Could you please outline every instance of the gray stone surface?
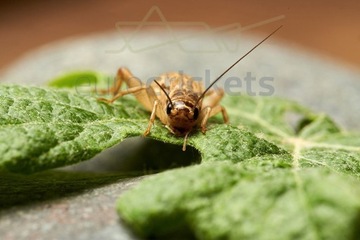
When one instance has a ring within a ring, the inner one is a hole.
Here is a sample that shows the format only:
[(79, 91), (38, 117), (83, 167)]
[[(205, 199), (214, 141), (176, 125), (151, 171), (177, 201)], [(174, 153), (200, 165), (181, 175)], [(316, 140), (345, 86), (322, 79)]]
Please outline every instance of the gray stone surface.
[(23, 206), (19, 206), (0, 211), (0, 235), (2, 240), (23, 239), (79, 239), (83, 240), (94, 239), (137, 239), (120, 221), (115, 210), (115, 203), (118, 196), (132, 185), (138, 182), (141, 178), (133, 178), (119, 181), (107, 186), (93, 189), (79, 195), (66, 197), (54, 200), (41, 202)]
[[(165, 41), (171, 36), (164, 33), (143, 33), (127, 43), (124, 40), (128, 33), (114, 32), (63, 40), (45, 46), (27, 54), (23, 58), (1, 73), (0, 78), (1, 82), (42, 85), (48, 80), (63, 73), (73, 70), (94, 70), (113, 75), (119, 66), (125, 66), (144, 81), (167, 71), (183, 71), (193, 76), (206, 78), (208, 73), (211, 77), (207, 80), (212, 80), (260, 40), (244, 36), (230, 37), (199, 36), (192, 32), (179, 32), (177, 36), (194, 36), (189, 39), (170, 42)], [(360, 97), (360, 72), (349, 69), (333, 61), (291, 47), (287, 44), (270, 39), (225, 76), (223, 82), (230, 77), (238, 76), (242, 81), (241, 94), (245, 94), (247, 90), (244, 78), (249, 71), (256, 79), (251, 86), (253, 91), (258, 95), (262, 90), (258, 80), (263, 77), (270, 77), (274, 79), (271, 83), (275, 90), (274, 95), (293, 99), (315, 110), (328, 113), (341, 125), (349, 129), (359, 129)], [(139, 178), (123, 180), (101, 187), (89, 190), (76, 196), (70, 196), (23, 206), (12, 207), (0, 212), (0, 234), (2, 239), (136, 239), (119, 220), (114, 207), (116, 199), (124, 190), (136, 183)], [(121, 155), (123, 151), (114, 150), (96, 158), (124, 162), (134, 157), (127, 154)], [(121, 146), (135, 152), (143, 149), (143, 142), (137, 142)], [(71, 168), (66, 171), (91, 169), (89, 163)], [(110, 163), (108, 170), (116, 168)]]

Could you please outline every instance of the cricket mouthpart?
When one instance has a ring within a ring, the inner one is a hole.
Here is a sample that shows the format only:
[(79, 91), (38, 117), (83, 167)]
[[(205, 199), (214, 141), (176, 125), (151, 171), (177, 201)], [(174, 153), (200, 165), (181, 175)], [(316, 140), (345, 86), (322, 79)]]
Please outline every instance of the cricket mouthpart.
[(191, 132), (187, 132), (184, 138), (183, 147), (182, 146), (182, 151), (186, 151), (186, 149), (188, 134)]

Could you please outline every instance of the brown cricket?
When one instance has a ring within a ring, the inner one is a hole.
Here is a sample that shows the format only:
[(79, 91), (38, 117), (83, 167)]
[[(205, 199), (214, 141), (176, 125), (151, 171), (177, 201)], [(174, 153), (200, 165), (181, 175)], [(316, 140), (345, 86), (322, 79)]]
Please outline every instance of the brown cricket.
[[(123, 96), (129, 94), (134, 94), (136, 98), (151, 115), (147, 128), (144, 133), (144, 137), (149, 134), (157, 116), (160, 120), (171, 133), (177, 136), (184, 136), (184, 141), (182, 149), (185, 152), (187, 139), (190, 132), (197, 127), (201, 128), (202, 133), (206, 133), (206, 125), (209, 118), (221, 112), (224, 122), (228, 123), (229, 119), (225, 108), (219, 104), (224, 94), (222, 89), (214, 90), (210, 88), (232, 68), (282, 27), (280, 26), (256, 45), (228, 68), (205, 89), (202, 83), (194, 80), (188, 75), (174, 72), (162, 74), (148, 86), (144, 84), (137, 78), (126, 68), (120, 68), (117, 73), (115, 85), (105, 92), (113, 94), (111, 99), (100, 98), (99, 100), (111, 103)], [(128, 88), (121, 91), (122, 82), (125, 82)]]

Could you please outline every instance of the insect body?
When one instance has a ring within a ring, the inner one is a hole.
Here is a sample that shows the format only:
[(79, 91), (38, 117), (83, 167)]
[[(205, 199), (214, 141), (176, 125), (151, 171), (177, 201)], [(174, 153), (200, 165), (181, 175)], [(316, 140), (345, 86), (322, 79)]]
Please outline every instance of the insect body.
[[(225, 108), (218, 103), (222, 98), (224, 93), (222, 89), (215, 90), (211, 88), (219, 79), (257, 47), (283, 26), (280, 26), (227, 69), (204, 90), (202, 83), (194, 80), (188, 75), (177, 73), (167, 73), (162, 75), (155, 80), (148, 86), (142, 83), (138, 78), (134, 77), (128, 69), (122, 67), (118, 71), (115, 86), (107, 92), (114, 94), (112, 99), (99, 99), (111, 103), (126, 94), (134, 94), (136, 98), (151, 114), (148, 126), (144, 133), (144, 137), (149, 134), (156, 117), (168, 128), (170, 132), (177, 136), (184, 136), (183, 150), (185, 151), (187, 138), (190, 132), (195, 128), (200, 127), (202, 132), (206, 133), (206, 125), (209, 118), (221, 112), (225, 123), (229, 122)], [(125, 82), (128, 88), (121, 91), (121, 85)]]
[[(176, 73), (167, 73), (160, 76), (148, 86), (144, 85), (140, 80), (133, 76), (129, 70), (125, 68), (120, 68), (117, 74), (116, 85), (109, 91), (114, 94), (113, 98), (108, 100), (104, 99), (100, 100), (111, 103), (124, 95), (132, 93), (137, 99), (151, 114), (148, 126), (144, 133), (144, 137), (149, 134), (156, 117), (168, 128), (170, 132), (177, 136), (184, 136), (184, 141), (183, 150), (186, 150), (186, 140), (190, 132), (196, 127), (200, 126), (203, 133), (206, 133), (206, 125), (208, 118), (220, 112), (223, 114), (224, 122), (228, 122), (228, 117), (225, 108), (219, 105), (219, 103), (223, 95), (223, 89), (207, 91), (205, 100), (201, 96), (204, 91), (204, 88), (201, 82), (195, 81), (188, 75)], [(120, 90), (121, 86), (124, 81), (129, 88), (125, 90)]]
[[(153, 81), (160, 87), (162, 95), (160, 95), (160, 99), (166, 99), (166, 114), (159, 116), (160, 119), (172, 133), (178, 136), (185, 136), (183, 150), (185, 150), (186, 138), (193, 128), (200, 126), (203, 133), (206, 133), (206, 125), (208, 118), (220, 112), (222, 113), (225, 124), (228, 122), (228, 117), (225, 108), (218, 104), (224, 94), (222, 89), (215, 91), (208, 91), (206, 100), (201, 96), (204, 91), (202, 83), (193, 80), (190, 76), (177, 73), (171, 73), (169, 74), (165, 74), (160, 77), (160, 81), (166, 81), (169, 77), (170, 81), (169, 87), (156, 81)], [(159, 109), (164, 109), (163, 106)]]

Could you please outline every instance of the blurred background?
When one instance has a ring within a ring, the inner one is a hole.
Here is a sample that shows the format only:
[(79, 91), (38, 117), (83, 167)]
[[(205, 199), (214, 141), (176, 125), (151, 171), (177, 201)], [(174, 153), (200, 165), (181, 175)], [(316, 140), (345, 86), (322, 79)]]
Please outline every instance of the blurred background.
[(158, 6), (168, 22), (204, 22), (211, 28), (216, 28), (237, 23), (249, 34), (260, 34), (264, 36), (283, 23), (284, 28), (273, 37), (288, 41), (290, 45), (302, 48), (306, 51), (317, 53), (353, 68), (360, 69), (360, 1), (356, 0), (334, 1), (302, 1), (288, 0), (270, 1), (262, 0), (230, 1), (207, 1), (203, 0), (195, 1), (184, 0), (178, 1), (152, 0), (154, 1), (128, 0), (109, 0), (105, 1), (93, 0), (62, 1), (46, 0), (36, 0), (30, 1), (20, 0), (16, 1), (0, 1), (0, 46), (1, 50), (0, 59), (0, 71), (10, 65), (28, 51), (48, 43), (73, 36), (81, 36), (97, 32), (116, 30), (116, 22), (142, 21), (152, 6)]

